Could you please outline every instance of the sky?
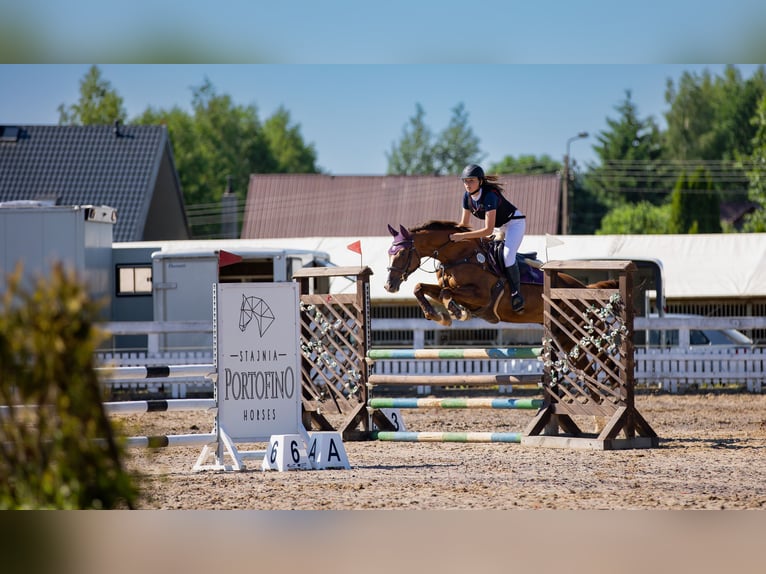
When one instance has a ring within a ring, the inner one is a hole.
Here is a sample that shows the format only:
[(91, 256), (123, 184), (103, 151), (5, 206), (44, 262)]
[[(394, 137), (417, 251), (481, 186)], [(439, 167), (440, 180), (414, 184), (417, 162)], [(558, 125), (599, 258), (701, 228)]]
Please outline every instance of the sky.
[(336, 175), (381, 175), (387, 171), (387, 158), (419, 104), (424, 108), (426, 125), (436, 134), (446, 128), (455, 106), (464, 104), (473, 133), (478, 137), (484, 166), (510, 156), (545, 154), (562, 161), (569, 139), (584, 131), (591, 137), (570, 142), (571, 159), (582, 164), (596, 161), (593, 146), (629, 90), (642, 118), (653, 117), (664, 126), (666, 80), (679, 78), (683, 71), (720, 73), (727, 62), (737, 62), (746, 77), (758, 63), (766, 62), (766, 4), (761, 0), (645, 0), (639, 5), (611, 0), (584, 0), (574, 3), (555, 0), (485, 0), (459, 1), (389, 0), (379, 3), (339, 0), (321, 3), (304, 0), (223, 0), (213, 3), (201, 0), (134, 0), (128, 5), (97, 0), (72, 0), (68, 2), (0, 0), (0, 124), (56, 124), (59, 106), (77, 102), (80, 82), (92, 62), (98, 64), (106, 81), (123, 97), (129, 119), (149, 108), (191, 107), (191, 89), (208, 79), (220, 94), (229, 94), (237, 105), (255, 105), (263, 122), (282, 105), (307, 142), (315, 147), (319, 168)]
[[(208, 79), (219, 94), (229, 94), (237, 105), (254, 105), (262, 122), (282, 106), (289, 112), (292, 124), (298, 126), (305, 142), (315, 147), (319, 168), (334, 175), (385, 175), (387, 168), (387, 154), (400, 140), (419, 103), (424, 108), (426, 124), (435, 135), (446, 128), (457, 104), (464, 104), (471, 129), (478, 138), (484, 166), (508, 156), (545, 155), (562, 162), (569, 139), (587, 131), (590, 137), (570, 141), (570, 158), (582, 165), (598, 160), (593, 150), (598, 134), (608, 129), (607, 118), (619, 119), (616, 107), (624, 101), (628, 89), (642, 119), (651, 116), (664, 126), (666, 80), (671, 79), (677, 84), (683, 72), (722, 75), (724, 64), (631, 65), (395, 64), (390, 65), (270, 64), (99, 64), (102, 76), (123, 99), (129, 120), (150, 107), (158, 109), (191, 108), (192, 89)], [(0, 90), (0, 125), (58, 124), (60, 104), (71, 105), (79, 100), (79, 87), (90, 64), (1, 64), (0, 85), (13, 88)], [(749, 77), (758, 66), (736, 64), (744, 77)]]
[(49, 0), (0, 0), (0, 62), (124, 62), (159, 61), (257, 63), (610, 63), (763, 62), (766, 45), (762, 32), (766, 17), (766, 4), (761, 0), (644, 0), (640, 3), (593, 0), (566, 2), (559, 0), (388, 0), (384, 2), (287, 0), (133, 0), (128, 3), (81, 0), (54, 3)]

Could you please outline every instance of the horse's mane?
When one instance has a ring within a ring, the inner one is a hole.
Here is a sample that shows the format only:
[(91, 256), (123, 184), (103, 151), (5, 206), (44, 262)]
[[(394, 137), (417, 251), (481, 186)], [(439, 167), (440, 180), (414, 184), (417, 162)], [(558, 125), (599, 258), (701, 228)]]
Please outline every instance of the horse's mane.
[(410, 232), (425, 231), (456, 231), (454, 232), (468, 231), (469, 227), (461, 226), (457, 222), (437, 220), (432, 220), (414, 227), (409, 230)]

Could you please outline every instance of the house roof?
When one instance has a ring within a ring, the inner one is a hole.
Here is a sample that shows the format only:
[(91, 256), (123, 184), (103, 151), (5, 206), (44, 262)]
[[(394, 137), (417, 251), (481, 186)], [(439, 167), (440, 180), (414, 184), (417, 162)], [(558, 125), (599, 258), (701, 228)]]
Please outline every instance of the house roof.
[[(241, 238), (275, 238), (305, 236), (367, 236), (387, 233), (387, 224), (410, 227), (431, 220), (459, 221), (464, 188), (456, 177), (440, 176), (341, 176), (306, 174), (255, 174), (250, 177)], [(503, 175), (498, 178), (509, 200), (527, 215), (526, 232), (530, 234), (557, 233), (559, 219), (560, 179), (558, 175)]]
[(754, 212), (758, 209), (759, 205), (754, 202), (745, 200), (747, 201), (741, 201), (721, 202), (720, 207), (720, 211), (721, 219), (736, 226), (742, 223), (744, 216)]
[(57, 126), (47, 125), (25, 126), (0, 126), (0, 202), (27, 200), (49, 200), (58, 205), (109, 205), (117, 210), (117, 222), (114, 229), (114, 241), (133, 241), (153, 239), (186, 239), (190, 236), (180, 185), (173, 160), (166, 126), (116, 126)]

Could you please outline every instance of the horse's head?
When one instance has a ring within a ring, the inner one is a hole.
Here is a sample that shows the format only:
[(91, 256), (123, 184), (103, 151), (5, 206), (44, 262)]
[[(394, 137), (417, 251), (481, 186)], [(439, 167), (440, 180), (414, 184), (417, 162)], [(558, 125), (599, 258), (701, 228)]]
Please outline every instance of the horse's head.
[(393, 241), (388, 251), (389, 257), (389, 262), (387, 279), (384, 286), (385, 290), (391, 293), (397, 293), (400, 286), (408, 277), (413, 272), (420, 266), (420, 257), (415, 248), (415, 243), (414, 239), (410, 233), (404, 226), (400, 226), (398, 231), (388, 224), (388, 229), (393, 237)]

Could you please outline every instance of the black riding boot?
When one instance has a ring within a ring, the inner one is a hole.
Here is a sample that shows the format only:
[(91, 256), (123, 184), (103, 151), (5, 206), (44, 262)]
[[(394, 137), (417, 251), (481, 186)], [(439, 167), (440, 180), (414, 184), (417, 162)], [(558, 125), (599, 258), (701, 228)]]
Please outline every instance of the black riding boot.
[(511, 288), (511, 302), (513, 310), (517, 313), (522, 313), (524, 310), (524, 300), (520, 292), (520, 274), (518, 264), (515, 264), (505, 268), (504, 271)]

